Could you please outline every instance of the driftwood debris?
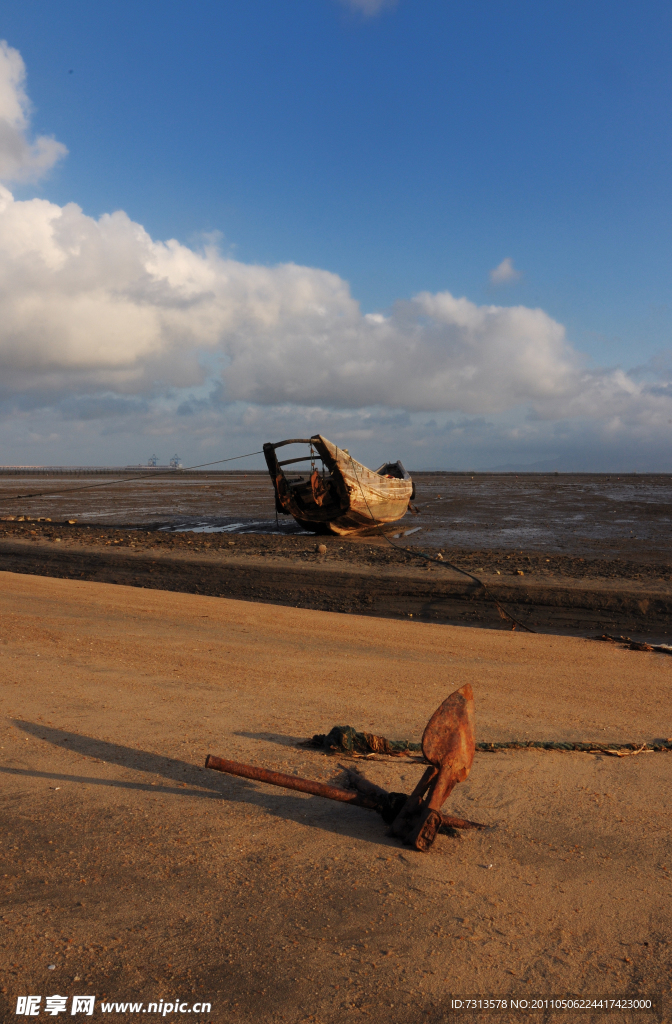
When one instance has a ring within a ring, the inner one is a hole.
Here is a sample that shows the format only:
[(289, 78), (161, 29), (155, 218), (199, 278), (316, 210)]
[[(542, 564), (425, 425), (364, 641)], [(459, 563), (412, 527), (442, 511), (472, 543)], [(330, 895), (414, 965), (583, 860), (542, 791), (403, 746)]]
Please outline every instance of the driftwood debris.
[(672, 654), (672, 645), (664, 644), (650, 644), (646, 642), (633, 640), (629, 637), (622, 636), (615, 636), (607, 634), (602, 634), (591, 638), (594, 640), (621, 644), (627, 649), (635, 651), (654, 652), (668, 654)]

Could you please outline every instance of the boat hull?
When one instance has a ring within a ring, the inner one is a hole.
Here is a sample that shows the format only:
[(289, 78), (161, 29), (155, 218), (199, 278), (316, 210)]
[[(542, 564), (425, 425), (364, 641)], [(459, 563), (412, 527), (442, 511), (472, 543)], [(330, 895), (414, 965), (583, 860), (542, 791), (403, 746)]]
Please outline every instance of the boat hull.
[[(353, 459), (347, 451), (339, 448), (320, 435), (308, 439), (264, 445), (264, 452), (275, 490), (277, 511), (282, 514), (289, 514), (305, 529), (318, 533), (330, 533), (341, 536), (361, 532), (395, 522), (405, 515), (414, 493), (413, 482), (400, 463), (390, 464), (375, 472)], [(276, 449), (290, 443), (308, 443), (324, 466), (322, 475), (314, 468), (307, 480), (301, 477), (296, 481), (289, 481), (276, 454)], [(391, 473), (382, 473), (383, 469), (390, 469)]]

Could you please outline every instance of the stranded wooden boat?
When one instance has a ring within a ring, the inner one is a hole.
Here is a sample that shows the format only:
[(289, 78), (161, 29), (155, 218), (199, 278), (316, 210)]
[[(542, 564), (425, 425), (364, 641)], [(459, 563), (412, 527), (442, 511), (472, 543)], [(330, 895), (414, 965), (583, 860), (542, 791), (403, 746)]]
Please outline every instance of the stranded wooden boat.
[[(316, 533), (349, 534), (396, 521), (404, 516), (415, 493), (414, 483), (400, 462), (386, 463), (374, 472), (352, 458), (347, 449), (340, 449), (319, 434), (307, 439), (294, 439), (264, 444), (263, 450), (275, 491), (276, 511), (281, 514), (291, 515), (304, 528)], [(276, 449), (295, 444), (310, 445), (310, 452), (305, 456), (278, 461)], [(310, 471), (289, 480), (283, 467), (309, 461)]]

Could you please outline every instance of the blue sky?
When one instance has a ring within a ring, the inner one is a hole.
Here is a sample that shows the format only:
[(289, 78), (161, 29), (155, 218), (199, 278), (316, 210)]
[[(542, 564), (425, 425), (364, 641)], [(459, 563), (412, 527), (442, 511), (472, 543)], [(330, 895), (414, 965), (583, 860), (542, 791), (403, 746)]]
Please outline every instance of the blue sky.
[[(131, 461), (157, 434), (194, 461), (215, 442), (217, 422), (240, 442), (300, 418), (359, 439), (365, 455), (398, 441), (407, 459), (430, 465), (477, 465), (557, 459), (584, 468), (615, 468), (619, 450), (642, 468), (670, 468), (667, 407), (671, 364), (670, 239), (671, 103), (669, 45), (672, 15), (669, 4), (404, 0), (389, 4), (363, 0), (247, 0), (242, 3), (23, 3), (4, 4), (0, 35), (22, 57), (32, 112), (24, 137), (53, 136), (69, 150), (43, 174), (19, 173), (5, 181), (19, 204), (41, 197), (60, 208), (76, 202), (88, 219), (121, 210), (153, 240), (174, 239), (199, 254), (213, 246), (239, 266), (291, 264), (339, 275), (364, 313), (389, 313), (421, 293), (463, 296), (478, 309), (489, 306), (537, 308), (566, 332), (553, 350), (531, 384), (523, 367), (504, 404), (486, 386), (464, 403), (453, 397), (426, 403), (375, 390), (351, 403), (343, 390), (304, 387), (304, 398), (284, 382), (275, 397), (269, 384), (230, 374), (244, 342), (263, 363), (270, 343), (237, 323), (235, 346), (222, 343), (223, 322), (188, 341), (202, 370), (184, 376), (145, 371), (131, 383), (90, 374), (92, 359), (54, 356), (54, 340), (32, 350), (36, 378), (26, 358), (4, 399), (8, 412), (5, 461)], [(390, 350), (388, 341), (371, 342), (367, 333), (357, 344), (371, 347), (371, 362)], [(100, 419), (76, 411), (104, 399), (111, 412)], [(281, 323), (278, 334), (316, 330), (304, 320)], [(626, 410), (630, 386), (614, 380), (620, 366), (638, 392)], [(414, 307), (413, 332), (436, 313)], [(482, 368), (490, 378), (491, 349), (478, 343)], [(428, 362), (431, 379), (451, 371), (449, 363)], [(128, 372), (145, 358), (145, 349), (127, 353)], [(44, 379), (44, 364), (59, 368), (59, 386)], [(598, 374), (580, 386), (564, 378), (580, 372)], [(453, 332), (456, 314), (442, 310), (440, 324)], [(182, 410), (183, 426), (171, 426), (171, 403)], [(563, 402), (545, 378), (563, 379)], [(301, 361), (300, 347), (287, 343), (287, 358)], [(399, 313), (394, 321), (396, 339), (409, 318)], [(330, 327), (333, 361), (342, 344)], [(527, 324), (523, 347), (536, 344)], [(483, 441), (482, 419), (495, 431)]]

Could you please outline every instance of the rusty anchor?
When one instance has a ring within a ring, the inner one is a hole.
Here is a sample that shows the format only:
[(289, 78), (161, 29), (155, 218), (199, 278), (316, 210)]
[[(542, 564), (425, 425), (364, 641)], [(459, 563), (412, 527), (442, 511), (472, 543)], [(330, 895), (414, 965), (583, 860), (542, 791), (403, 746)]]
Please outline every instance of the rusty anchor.
[(390, 824), (390, 833), (421, 852), (429, 851), (441, 828), (458, 829), (484, 829), (486, 825), (444, 814), (441, 809), (456, 784), (467, 779), (473, 760), (475, 748), (473, 691), (467, 683), (448, 697), (432, 715), (423, 733), (422, 752), (428, 766), (411, 794), (390, 793), (350, 769), (346, 769), (351, 790), (209, 755), (205, 763), (206, 768), (375, 810)]
[(457, 783), (465, 780), (470, 772), (475, 752), (474, 705), (472, 687), (468, 683), (451, 694), (432, 715), (422, 736), (422, 752), (429, 765), (415, 788), (391, 825), (391, 833), (419, 850), (429, 850), (442, 824), (441, 808)]

